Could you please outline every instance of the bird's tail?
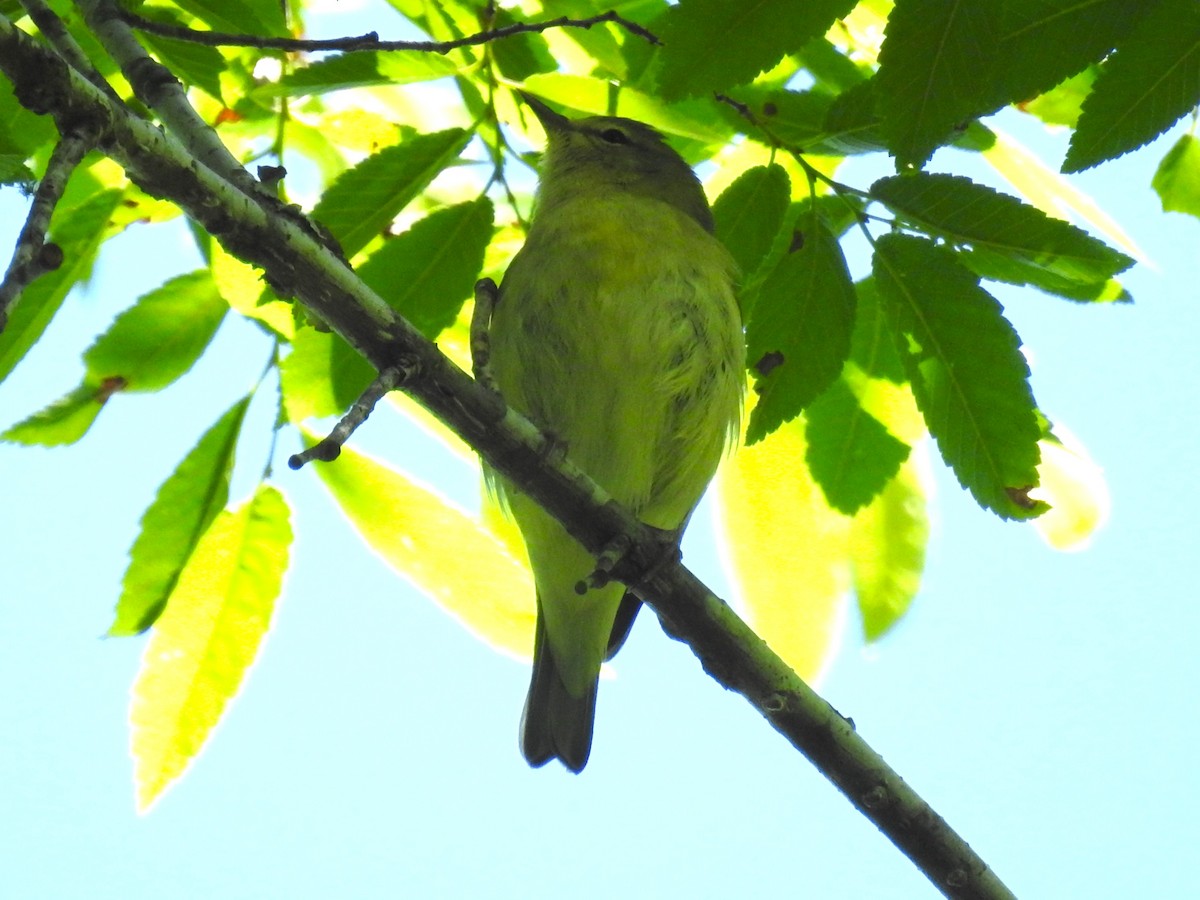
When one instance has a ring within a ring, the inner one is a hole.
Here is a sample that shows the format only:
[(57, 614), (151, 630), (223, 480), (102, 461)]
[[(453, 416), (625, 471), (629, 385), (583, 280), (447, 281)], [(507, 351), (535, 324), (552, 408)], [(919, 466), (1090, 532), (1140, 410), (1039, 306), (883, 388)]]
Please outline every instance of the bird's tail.
[(579, 774), (585, 766), (590, 752), (596, 704), (598, 674), (582, 696), (575, 696), (570, 693), (563, 681), (546, 635), (544, 619), (539, 608), (536, 627), (532, 677), (522, 719), (521, 734), (521, 749), (528, 763), (536, 768), (556, 757), (568, 768)]

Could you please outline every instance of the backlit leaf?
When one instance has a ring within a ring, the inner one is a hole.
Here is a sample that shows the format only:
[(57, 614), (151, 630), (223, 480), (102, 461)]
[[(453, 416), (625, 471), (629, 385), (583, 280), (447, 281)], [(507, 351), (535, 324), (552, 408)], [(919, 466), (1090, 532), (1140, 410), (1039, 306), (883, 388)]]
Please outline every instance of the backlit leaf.
[(59, 446), (74, 443), (83, 437), (98, 417), (107, 395), (94, 385), (86, 382), (41, 410), (10, 427), (0, 435), (0, 440), (26, 445)]
[[(526, 565), (481, 520), (410, 477), (346, 446), (335, 462), (318, 466), (317, 473), (355, 530), (384, 561), (480, 639), (515, 658), (528, 659), (532, 653), (535, 611), (533, 580)], [(315, 443), (317, 436), (305, 432), (307, 440)]]
[(1164, 211), (1177, 211), (1200, 217), (1200, 142), (1193, 134), (1185, 134), (1175, 143), (1162, 160), (1153, 179), (1153, 188), (1158, 193)]
[(147, 644), (132, 692), (130, 717), (137, 809), (145, 813), (198, 755), (257, 656), (269, 628), (287, 564), (292, 535), (288, 505), (278, 489), (263, 484), (250, 502), (218, 515), (197, 546)]
[(1049, 435), (1040, 442), (1041, 460), (1039, 467), (1040, 483), (1033, 496), (1048, 503), (1051, 508), (1032, 523), (1044, 541), (1055, 549), (1066, 552), (1080, 551), (1087, 548), (1096, 532), (1107, 522), (1111, 507), (1111, 499), (1103, 471), (1077, 439), (1057, 424), (1054, 435)]
[(164, 609), (185, 567), (206, 530), (228, 500), (230, 479), (238, 437), (250, 399), (246, 397), (236, 403), (210, 427), (161, 486), (154, 500), (143, 515), (138, 535), (130, 551), (130, 561), (123, 579), (122, 591), (108, 636), (137, 635), (153, 625)]
[(781, 166), (772, 165), (751, 168), (742, 173), (717, 199), (713, 205), (716, 234), (733, 256), (744, 279), (756, 271), (773, 244), (788, 206), (790, 197), (789, 178)]

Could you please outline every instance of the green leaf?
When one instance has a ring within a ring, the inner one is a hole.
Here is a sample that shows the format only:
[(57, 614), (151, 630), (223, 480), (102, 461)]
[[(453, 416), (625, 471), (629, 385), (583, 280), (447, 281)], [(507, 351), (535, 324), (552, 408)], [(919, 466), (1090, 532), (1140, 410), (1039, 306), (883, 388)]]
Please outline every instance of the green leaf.
[(753, 167), (742, 173), (716, 200), (713, 207), (716, 234), (733, 256), (744, 279), (755, 273), (768, 253), (782, 224), (790, 200), (790, 183), (785, 170), (779, 165)]
[(1092, 65), (1048, 91), (1021, 105), (1022, 110), (1037, 117), (1043, 122), (1049, 125), (1061, 125), (1074, 129), (1077, 125), (1083, 102), (1091, 91), (1100, 67)]
[(853, 515), (872, 501), (893, 477), (909, 454), (910, 447), (890, 433), (886, 427), (862, 408), (845, 380), (838, 380), (806, 408), (805, 415), (807, 447), (806, 461), (813, 478), (821, 487), (830, 506), (847, 515)]
[(448, 57), (414, 50), (382, 53), (367, 51), (334, 55), (288, 72), (280, 81), (260, 89), (264, 95), (285, 95), (290, 96), (313, 95), (352, 88), (431, 81), (458, 73), (460, 67)]
[(983, 277), (1019, 284), (1032, 284), (1049, 291), (1081, 297), (1133, 264), (1133, 260), (1066, 222), (1048, 217), (1043, 211), (961, 176), (921, 174), (880, 178), (870, 189), (871, 197), (885, 204), (902, 219), (924, 231), (969, 248), (959, 259)]
[(748, 360), (756, 372), (755, 390), (760, 395), (748, 425), (747, 442), (754, 443), (797, 414), (835, 380), (849, 354), (855, 315), (855, 292), (839, 245), (814, 210), (798, 223), (803, 230), (794, 234), (793, 245), (762, 286), (747, 327)]
[[(220, 75), (227, 69), (226, 60), (217, 48), (186, 41), (175, 40), (140, 31), (139, 37), (170, 70), (186, 84), (193, 85), (203, 90), (216, 100), (223, 103)], [(155, 19), (177, 24), (173, 17), (156, 16)]]
[(887, 149), (887, 143), (877, 111), (878, 101), (878, 78), (872, 78), (846, 90), (837, 96), (827, 112), (823, 127), (823, 145), (842, 155), (852, 155), (875, 152)]
[(288, 421), (298, 424), (310, 418), (343, 414), (358, 398), (377, 373), (364, 358), (336, 334), (318, 331), (310, 326), (296, 329), (291, 351), (281, 363), (281, 388), (284, 408)]
[(176, 5), (207, 24), (212, 30), (260, 36), (288, 36), (282, 5), (276, 0), (239, 0), (232, 2), (225, 0), (177, 0)]
[(89, 187), (94, 192), (81, 199), (68, 188), (67, 195), (55, 210), (49, 238), (63, 250), (63, 266), (37, 279), (25, 289), (0, 337), (0, 381), (5, 378), (41, 336), (73, 286), (88, 275), (97, 250), (104, 239), (110, 236), (107, 226), (122, 199), (122, 192), (118, 190), (95, 190), (98, 186), (84, 175)]
[(727, 0), (682, 0), (662, 21), (658, 34), (662, 41), (662, 65), (658, 78), (661, 95), (668, 100), (705, 94), (752, 80), (755, 76), (777, 64), (785, 54), (798, 51), (810, 40), (822, 36), (837, 19), (847, 14), (856, 4), (856, 0), (810, 0), (802, 4), (789, 0), (746, 0), (734, 3)]
[(202, 536), (227, 501), (237, 439), (250, 401), (249, 395), (236, 403), (205, 433), (158, 490), (156, 498), (143, 514), (140, 530), (130, 551), (130, 562), (124, 576), (121, 596), (116, 605), (114, 620), (108, 631), (109, 636), (127, 636), (141, 633), (154, 624), (164, 610), (185, 566), (195, 551)]
[[(494, 62), (503, 76), (512, 81), (521, 82), (534, 74), (554, 71), (559, 67), (543, 34), (527, 33), (492, 41), (489, 46)], [(494, 12), (493, 28), (501, 28), (515, 24), (519, 21), (508, 9), (497, 7)], [(579, 29), (568, 29), (573, 32)]]
[(982, 87), (979, 72), (989, 69), (1000, 33), (1000, 5), (972, 0), (898, 0), (888, 20), (885, 40), (880, 51), (877, 90), (883, 132), (899, 169), (923, 166), (937, 147), (949, 140), (955, 129), (978, 114)]
[(868, 642), (882, 638), (907, 611), (919, 588), (930, 530), (927, 512), (927, 493), (921, 473), (926, 466), (924, 454), (918, 457), (915, 452), (869, 506), (853, 519), (849, 541), (853, 583), (863, 623), (864, 635)]
[(1105, 57), (1123, 36), (1128, 33), (1151, 5), (1120, 0), (1007, 0), (1002, 6), (1000, 34), (989, 71), (978, 76), (983, 89), (979, 113), (990, 112), (1006, 104), (1026, 100), (1047, 91)]
[(877, 240), (873, 268), (885, 315), (909, 377), (918, 404), (947, 464), (980, 504), (1004, 518), (1031, 518), (1045, 508), (1028, 497), (1028, 491), (1037, 485), (1038, 442), (1041, 432), (1018, 336), (1002, 314), (1000, 304), (978, 285), (978, 277), (960, 264), (952, 251), (924, 239), (888, 233)]
[(1184, 134), (1164, 157), (1155, 173), (1152, 184), (1159, 196), (1164, 211), (1178, 211), (1200, 217), (1200, 142), (1191, 134)]
[(483, 265), (484, 254), (493, 234), (493, 206), (486, 197), (437, 210), (416, 223), (406, 232), (388, 240), (357, 269), (364, 282), (431, 340), (454, 321), (465, 300), (469, 297)]
[[(824, 92), (765, 88), (757, 83), (731, 89), (728, 94), (732, 99), (744, 104), (768, 126), (773, 136), (790, 147), (798, 148), (810, 153), (821, 153), (823, 149), (824, 125), (834, 99)], [(725, 114), (735, 127), (746, 128), (742, 112), (726, 106)]]
[(0, 440), (27, 445), (58, 446), (74, 443), (84, 436), (96, 419), (109, 394), (86, 382), (52, 404), (12, 426), (0, 435)]
[(0, 153), (0, 185), (19, 185), (23, 190), (31, 191), (36, 181), (36, 177), (31, 169), (24, 165), (24, 155)]
[(1200, 101), (1200, 5), (1193, 0), (1161, 0), (1104, 64), (1092, 92), (1085, 102), (1063, 166), (1063, 172), (1077, 172), (1136, 149), (1158, 136)]
[[(511, 551), (509, 544), (478, 516), (466, 512), (426, 486), (368, 456), (345, 447), (335, 463), (318, 466), (316, 472), (358, 535), (391, 567), (475, 635), (499, 650), (520, 658), (528, 658), (532, 650), (535, 613), (535, 592), (527, 565)], [(317, 437), (305, 431), (306, 439), (315, 442)]]
[(19, 157), (19, 162), (24, 162), (41, 146), (50, 142), (57, 135), (52, 117), (33, 114), (20, 104), (13, 93), (13, 85), (6, 77), (0, 81), (0, 153)]
[(96, 382), (120, 377), (128, 391), (156, 391), (168, 385), (188, 371), (209, 345), (228, 309), (207, 270), (198, 270), (172, 279), (138, 299), (134, 306), (122, 313), (102, 336), (97, 338), (83, 357), (89, 377)]
[(133, 687), (130, 711), (131, 741), (137, 809), (145, 813), (200, 752), (258, 654), (271, 622), (287, 566), (292, 535), (289, 508), (283, 496), (275, 487), (261, 485), (252, 501), (218, 515), (195, 549), (147, 646)]
[(340, 176), (326, 191), (313, 211), (313, 216), (328, 228), (341, 245), (347, 258), (351, 258), (388, 227), (399, 212), (427, 186), (465, 147), (471, 136), (471, 132), (455, 128), (426, 135), (420, 135), (374, 154)]

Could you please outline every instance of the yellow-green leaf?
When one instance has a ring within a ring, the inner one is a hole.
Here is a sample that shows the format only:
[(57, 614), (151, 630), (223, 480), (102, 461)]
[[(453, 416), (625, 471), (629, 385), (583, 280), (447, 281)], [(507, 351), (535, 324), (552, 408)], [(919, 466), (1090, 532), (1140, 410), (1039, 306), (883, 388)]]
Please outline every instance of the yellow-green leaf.
[[(533, 581), (526, 565), (511, 550), (512, 545), (489, 529), (482, 519), (461, 509), (428, 487), (373, 458), (344, 447), (336, 462), (318, 465), (317, 472), (354, 528), (386, 563), (486, 643), (514, 657), (528, 659), (532, 653), (535, 610)], [(314, 442), (320, 438), (306, 432), (306, 439)]]
[(929, 528), (926, 506), (933, 482), (929, 474), (928, 445), (924, 443), (915, 447), (896, 475), (866, 509), (856, 516), (851, 527), (850, 548), (854, 587), (863, 622), (864, 636), (869, 642), (879, 639), (903, 616), (916, 595), (924, 567)]
[(1036, 497), (1047, 502), (1051, 508), (1032, 522), (1044, 542), (1053, 548), (1062, 551), (1079, 551), (1087, 548), (1093, 536), (1107, 521), (1111, 505), (1110, 496), (1102, 468), (1095, 463), (1082, 445), (1060, 425), (1055, 425), (1055, 437), (1043, 439), (1039, 444), (1041, 451), (1039, 470), (1040, 484), (1036, 491)]
[(136, 802), (139, 812), (146, 812), (200, 752), (258, 653), (272, 617), (287, 564), (292, 534), (286, 500), (276, 488), (263, 484), (250, 502), (219, 514), (197, 546), (149, 640), (132, 692), (130, 719)]
[(757, 633), (805, 680), (812, 681), (822, 673), (840, 645), (850, 573), (848, 555), (850, 519), (832, 509), (804, 466), (805, 449), (803, 418), (785, 424), (752, 446), (744, 446), (722, 466), (717, 478), (719, 515), (716, 524), (735, 599)]

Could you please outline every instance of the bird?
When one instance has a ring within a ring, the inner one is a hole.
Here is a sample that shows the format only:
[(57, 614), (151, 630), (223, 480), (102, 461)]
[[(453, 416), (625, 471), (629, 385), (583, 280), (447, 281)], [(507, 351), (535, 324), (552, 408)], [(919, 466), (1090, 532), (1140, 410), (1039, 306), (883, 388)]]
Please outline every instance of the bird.
[[(646, 524), (670, 535), (674, 548), (726, 450), (738, 439), (745, 383), (745, 342), (736, 293), (737, 264), (714, 234), (713, 216), (699, 180), (685, 160), (650, 125), (613, 115), (570, 119), (534, 96), (521, 94), (547, 134), (527, 239), (503, 276), (490, 327), (490, 366), (495, 385), (507, 403), (543, 429), (584, 472)], [(530, 498), (496, 472), (485, 472), (490, 487), (515, 521), (525, 543), (533, 575), (537, 608), (532, 675), (521, 723), (520, 747), (533, 768), (558, 758), (572, 772), (581, 772), (590, 757), (600, 666), (622, 646), (641, 603), (618, 582), (577, 593), (576, 587), (595, 570), (596, 559)]]

